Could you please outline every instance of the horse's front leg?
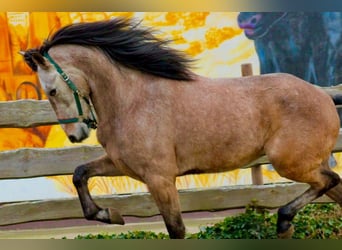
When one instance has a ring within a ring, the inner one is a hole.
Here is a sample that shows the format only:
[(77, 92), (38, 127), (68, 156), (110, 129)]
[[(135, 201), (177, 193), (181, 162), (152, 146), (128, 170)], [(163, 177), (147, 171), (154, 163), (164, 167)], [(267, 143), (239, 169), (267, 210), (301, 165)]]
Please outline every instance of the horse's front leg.
[(179, 197), (178, 192), (175, 185), (175, 179), (160, 175), (151, 175), (146, 179), (146, 183), (150, 192), (156, 203), (163, 218), (170, 237), (172, 239), (183, 239), (185, 236), (185, 226), (182, 219), (181, 212)]
[(99, 176), (119, 176), (123, 174), (116, 168), (114, 163), (106, 155), (96, 160), (77, 167), (74, 172), (73, 177), (73, 182), (76, 188), (83, 211), (85, 218), (89, 220), (96, 220), (107, 223), (114, 224), (124, 224), (124, 221), (122, 217), (116, 209), (109, 208), (105, 209), (100, 208), (93, 200), (90, 194), (87, 184), (90, 177)]

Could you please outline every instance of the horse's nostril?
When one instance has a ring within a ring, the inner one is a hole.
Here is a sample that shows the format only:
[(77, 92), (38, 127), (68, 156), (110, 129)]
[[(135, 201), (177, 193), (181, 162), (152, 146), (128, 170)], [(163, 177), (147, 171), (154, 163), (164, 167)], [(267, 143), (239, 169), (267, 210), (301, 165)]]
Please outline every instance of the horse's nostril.
[(259, 20), (255, 17), (253, 17), (250, 21), (251, 24), (256, 24), (258, 21)]
[(77, 138), (73, 135), (72, 135), (68, 136), (68, 137), (71, 143), (72, 142), (73, 143), (77, 141)]

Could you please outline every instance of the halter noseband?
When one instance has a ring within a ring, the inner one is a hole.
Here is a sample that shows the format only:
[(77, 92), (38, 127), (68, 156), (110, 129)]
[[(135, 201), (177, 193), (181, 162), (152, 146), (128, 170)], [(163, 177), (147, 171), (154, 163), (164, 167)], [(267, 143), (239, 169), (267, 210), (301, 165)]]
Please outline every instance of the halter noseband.
[[(90, 128), (96, 129), (97, 127), (97, 121), (95, 115), (94, 108), (90, 101), (87, 97), (81, 95), (80, 91), (77, 88), (75, 84), (71, 81), (69, 77), (59, 66), (50, 56), (46, 51), (43, 56), (54, 66), (56, 70), (62, 78), (63, 80), (73, 92), (74, 97), (79, 116), (77, 117), (65, 119), (58, 119), (59, 124), (65, 124), (74, 123), (82, 121), (83, 122)], [(83, 117), (83, 112), (80, 100), (80, 97), (82, 97), (84, 101), (88, 104), (91, 113), (92, 119), (86, 118)]]

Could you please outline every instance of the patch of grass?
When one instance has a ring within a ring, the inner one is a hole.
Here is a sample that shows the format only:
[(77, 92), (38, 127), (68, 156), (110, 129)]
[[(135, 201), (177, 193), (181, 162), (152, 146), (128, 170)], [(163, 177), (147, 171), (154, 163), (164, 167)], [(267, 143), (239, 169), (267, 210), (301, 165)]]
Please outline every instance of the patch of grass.
[(169, 239), (169, 236), (163, 233), (157, 233), (150, 231), (129, 231), (131, 232), (116, 234), (105, 234), (107, 233), (99, 234), (95, 234), (79, 235), (74, 238), (77, 239)]
[[(236, 216), (228, 217), (223, 221), (218, 223), (211, 227), (206, 227), (201, 229), (200, 232), (191, 235), (191, 238), (202, 239), (277, 239), (276, 228), (277, 215), (269, 213), (268, 211), (258, 212), (253, 208), (249, 206), (244, 213)], [(340, 207), (335, 204), (309, 204), (297, 214), (293, 221), (295, 228), (294, 239), (342, 239), (342, 212)]]
[(294, 218), (295, 231), (294, 238), (301, 239), (342, 239), (342, 210), (340, 206), (336, 204), (309, 204), (301, 211), (297, 214), (299, 215)]
[[(245, 212), (237, 215), (228, 217), (212, 226), (201, 227), (198, 233), (189, 234), (185, 235), (187, 239), (277, 239), (276, 228), (277, 215), (265, 210), (261, 212), (252, 207), (247, 207)], [(295, 228), (294, 239), (342, 239), (342, 211), (338, 204), (330, 203), (328, 204), (309, 204), (297, 214), (293, 221)], [(133, 232), (114, 234), (97, 234), (79, 235), (74, 239), (169, 239), (168, 234), (140, 231), (133, 231)]]
[(200, 232), (190, 235), (189, 234), (189, 238), (196, 239), (271, 239), (276, 238), (276, 229), (275, 225), (276, 221), (276, 216), (271, 214), (267, 211), (259, 212), (255, 209), (250, 207), (243, 213), (238, 215), (225, 218), (222, 222), (216, 223), (215, 225), (202, 228), (200, 228)]

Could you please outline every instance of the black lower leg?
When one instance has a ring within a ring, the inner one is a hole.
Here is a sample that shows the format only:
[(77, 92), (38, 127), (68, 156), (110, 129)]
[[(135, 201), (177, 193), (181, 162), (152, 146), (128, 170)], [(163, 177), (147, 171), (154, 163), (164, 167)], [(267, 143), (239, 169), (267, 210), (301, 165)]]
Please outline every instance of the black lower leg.
[(300, 209), (310, 202), (319, 197), (320, 190), (315, 189), (311, 187), (305, 193), (298, 197), (294, 200), (286, 205), (282, 207), (278, 210), (277, 231), (278, 235), (286, 233), (291, 227), (291, 221), (292, 221), (294, 217)]
[(171, 239), (184, 239), (185, 235), (185, 227), (182, 220), (181, 215), (180, 215), (176, 217), (176, 220), (178, 221), (175, 221), (171, 224), (168, 223), (167, 220), (164, 219), (169, 235)]
[(77, 191), (78, 195), (84, 215), (86, 219), (90, 220), (94, 220), (96, 215), (100, 209), (94, 202), (92, 199), (87, 186), (88, 179), (87, 170), (86, 166), (82, 165), (75, 169), (75, 171), (73, 175), (73, 183)]
[(277, 229), (277, 233), (280, 234), (287, 232), (290, 228), (291, 226), (291, 222), (296, 214), (297, 213), (287, 206), (283, 206), (285, 207), (281, 207), (278, 211)]
[(291, 222), (299, 210), (307, 204), (326, 193), (326, 192), (334, 187), (340, 183), (340, 177), (335, 173), (329, 170), (324, 169), (320, 172), (323, 176), (327, 177), (327, 181), (324, 188), (317, 188), (311, 187), (302, 195), (298, 197), (293, 201), (282, 207), (278, 210), (277, 233), (282, 234), (288, 231), (291, 227)]

